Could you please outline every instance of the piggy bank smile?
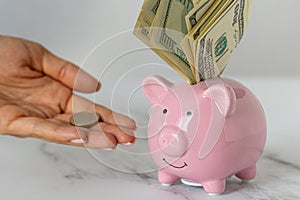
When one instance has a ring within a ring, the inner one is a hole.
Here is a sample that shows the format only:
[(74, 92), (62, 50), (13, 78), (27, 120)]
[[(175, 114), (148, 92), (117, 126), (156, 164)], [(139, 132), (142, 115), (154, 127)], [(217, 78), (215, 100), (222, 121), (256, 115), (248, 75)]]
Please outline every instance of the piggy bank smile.
[(187, 167), (188, 166), (186, 162), (184, 162), (182, 166), (176, 166), (170, 163), (164, 158), (163, 157), (163, 161), (170, 166), (177, 169), (181, 169)]

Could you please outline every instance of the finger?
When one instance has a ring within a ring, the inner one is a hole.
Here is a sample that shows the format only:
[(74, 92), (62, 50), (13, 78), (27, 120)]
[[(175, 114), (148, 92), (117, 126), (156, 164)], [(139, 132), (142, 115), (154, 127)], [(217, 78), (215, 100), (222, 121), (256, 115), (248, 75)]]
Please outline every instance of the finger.
[(129, 129), (135, 130), (136, 128), (136, 124), (134, 120), (122, 114), (116, 113), (105, 107), (94, 103), (84, 98), (77, 95), (73, 95), (68, 103), (67, 108), (67, 112), (76, 113), (76, 112), (89, 111), (96, 111), (101, 117), (102, 121), (110, 124), (115, 125)]
[[(88, 148), (98, 148), (115, 149), (118, 142), (118, 141), (114, 134), (112, 134), (109, 131), (105, 132), (104, 131), (100, 126), (99, 124), (98, 124), (86, 130), (88, 131), (87, 135), (87, 142), (83, 145), (79, 145), (81, 144), (75, 145), (76, 146), (84, 146)], [(71, 115), (72, 114), (61, 114), (59, 115), (58, 115), (54, 118), (57, 119), (62, 120), (68, 123), (69, 123)], [(131, 134), (130, 131), (127, 131), (126, 134)], [(74, 146), (74, 144), (67, 143), (67, 144), (72, 145)]]
[(34, 117), (20, 117), (11, 124), (9, 128), (9, 132), (16, 133), (22, 133), (26, 137), (33, 137), (41, 139), (58, 143), (71, 142), (76, 144), (80, 144), (85, 143), (88, 139), (88, 135), (87, 137), (88, 132), (84, 129), (80, 129), (63, 122), (51, 121), (51, 120)]
[(100, 122), (100, 123), (92, 128), (94, 130), (98, 130), (107, 134), (109, 134), (113, 135), (117, 139), (117, 143), (125, 145), (130, 145), (134, 143), (135, 143), (135, 137), (132, 131), (132, 130), (125, 129), (120, 127), (102, 122)]
[(101, 86), (100, 82), (84, 71), (77, 66), (69, 62), (59, 58), (48, 51), (46, 49), (45, 52), (43, 56), (42, 67), (42, 71), (46, 74), (59, 81), (64, 84), (70, 88), (80, 92), (84, 92), (89, 93), (94, 92), (99, 90)]
[(135, 130), (136, 130), (136, 124), (134, 120), (122, 114), (114, 112), (104, 107), (102, 108), (96, 107), (96, 110), (102, 110), (102, 114), (103, 113), (101, 116), (104, 122), (106, 122), (110, 124), (115, 125), (122, 127), (122, 131), (124, 127), (125, 128), (124, 130), (128, 129)]
[(107, 133), (103, 133), (102, 131), (98, 131), (90, 130), (88, 134), (88, 140), (86, 144), (84, 144), (85, 147), (90, 148), (100, 148), (111, 149), (115, 149), (117, 144), (118, 143), (116, 138), (114, 135)]
[(87, 143), (83, 144), (79, 144), (68, 142), (63, 142), (59, 144), (62, 144), (69, 145), (73, 146), (89, 148), (98, 149), (113, 150), (116, 148), (117, 142), (116, 138), (113, 135), (109, 134), (102, 133), (97, 131), (89, 131)]
[[(88, 129), (89, 130), (88, 135), (88, 143), (84, 145), (86, 145), (86, 147), (93, 148), (99, 148), (101, 147), (110, 148), (114, 149), (116, 144), (119, 143), (125, 145), (129, 145), (134, 143), (135, 141), (135, 137), (132, 131), (134, 130), (130, 129), (127, 129), (123, 127), (119, 127), (115, 125), (108, 124), (103, 122), (101, 122)], [(55, 117), (55, 119), (63, 120), (64, 121), (68, 123), (69, 123), (71, 115), (72, 114), (60, 114)], [(100, 133), (107, 134), (105, 139), (103, 139), (104, 136), (99, 134), (102, 134)]]

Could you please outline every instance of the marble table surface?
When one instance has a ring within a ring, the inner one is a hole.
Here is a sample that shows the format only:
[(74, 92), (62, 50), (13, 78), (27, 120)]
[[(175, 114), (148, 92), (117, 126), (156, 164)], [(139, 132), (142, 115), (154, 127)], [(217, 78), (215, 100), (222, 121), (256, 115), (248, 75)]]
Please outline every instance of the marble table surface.
[[(163, 187), (158, 182), (155, 167), (147, 151), (147, 142), (145, 138), (145, 127), (138, 128), (137, 135), (141, 135), (135, 145), (130, 147), (120, 146), (114, 151), (84, 149), (48, 143), (33, 139), (20, 139), (7, 136), (0, 136), (0, 199), (6, 200), (25, 199), (36, 200), (40, 199), (47, 200), (70, 199), (74, 200), (85, 199), (141, 199), (145, 200), (162, 199), (178, 200), (183, 199), (190, 200), (203, 199), (246, 200), (250, 199), (259, 200), (293, 200), (300, 199), (300, 126), (299, 122), (300, 116), (300, 108), (298, 104), (300, 99), (300, 79), (296, 77), (283, 79), (274, 78), (266, 80), (262, 78), (243, 78), (242, 80), (259, 98), (264, 106), (268, 120), (268, 139), (264, 153), (258, 164), (258, 171), (257, 178), (250, 182), (244, 183), (235, 178), (228, 179), (225, 193), (218, 196), (210, 196), (200, 187), (193, 187), (184, 185), (179, 182), (170, 187)], [(139, 120), (147, 120), (146, 116), (141, 115)]]

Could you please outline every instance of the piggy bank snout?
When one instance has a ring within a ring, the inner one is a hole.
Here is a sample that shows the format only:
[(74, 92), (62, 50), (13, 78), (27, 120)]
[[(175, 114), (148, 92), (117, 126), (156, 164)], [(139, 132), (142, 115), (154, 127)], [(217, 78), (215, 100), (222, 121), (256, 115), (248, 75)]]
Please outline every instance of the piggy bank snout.
[(158, 140), (159, 146), (162, 152), (169, 156), (175, 157), (180, 156), (185, 153), (186, 150), (188, 146), (188, 140), (184, 131), (178, 129), (170, 128), (164, 128), (161, 132), (159, 136), (159, 142)]

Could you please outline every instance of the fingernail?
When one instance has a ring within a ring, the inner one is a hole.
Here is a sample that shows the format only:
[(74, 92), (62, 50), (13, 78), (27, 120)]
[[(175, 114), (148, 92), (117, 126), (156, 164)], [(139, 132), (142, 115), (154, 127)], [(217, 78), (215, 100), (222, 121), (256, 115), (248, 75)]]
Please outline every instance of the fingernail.
[(133, 144), (134, 143), (129, 142), (125, 143), (120, 143), (125, 146), (129, 146)]
[(79, 144), (84, 144), (88, 141), (81, 139), (75, 139), (70, 141), (72, 142), (70, 143)]
[(96, 91), (99, 91), (101, 87), (101, 83), (99, 81), (97, 85)]
[(101, 148), (101, 150), (108, 151), (116, 150), (113, 148)]
[(121, 144), (125, 146), (129, 146), (134, 144), (136, 140), (135, 138), (132, 142), (122, 143)]
[(131, 125), (134, 130), (137, 128), (136, 123), (133, 119), (131, 123), (133, 124)]

